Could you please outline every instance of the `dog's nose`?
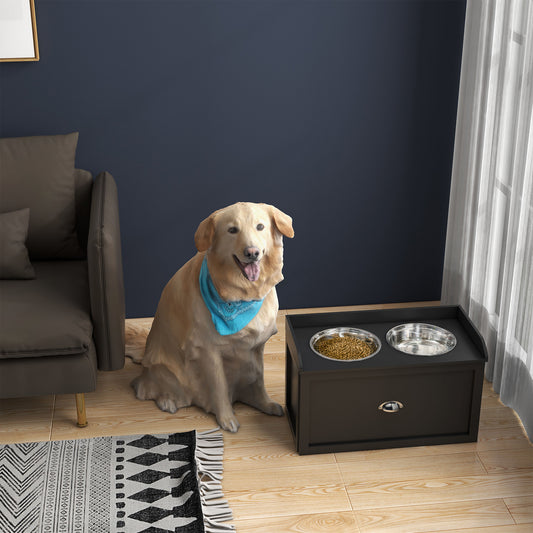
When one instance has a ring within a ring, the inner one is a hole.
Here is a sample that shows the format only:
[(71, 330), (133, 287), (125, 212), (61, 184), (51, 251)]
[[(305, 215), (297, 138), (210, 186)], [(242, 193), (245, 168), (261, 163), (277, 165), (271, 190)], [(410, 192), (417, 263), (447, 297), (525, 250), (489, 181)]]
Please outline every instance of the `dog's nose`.
[(243, 253), (245, 258), (250, 261), (257, 261), (259, 257), (260, 253), (260, 251), (257, 247), (249, 246), (244, 249)]

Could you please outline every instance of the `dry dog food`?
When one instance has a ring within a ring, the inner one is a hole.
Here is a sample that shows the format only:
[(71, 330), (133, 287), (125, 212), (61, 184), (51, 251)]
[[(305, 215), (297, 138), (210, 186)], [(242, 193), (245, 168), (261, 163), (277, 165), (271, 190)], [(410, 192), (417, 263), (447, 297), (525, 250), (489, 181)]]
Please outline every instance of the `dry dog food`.
[(373, 340), (369, 338), (363, 339), (350, 335), (344, 336), (336, 335), (338, 336), (324, 337), (317, 340), (314, 345), (315, 350), (316, 350), (326, 357), (341, 360), (352, 360), (363, 359), (369, 356), (375, 352), (377, 348)]

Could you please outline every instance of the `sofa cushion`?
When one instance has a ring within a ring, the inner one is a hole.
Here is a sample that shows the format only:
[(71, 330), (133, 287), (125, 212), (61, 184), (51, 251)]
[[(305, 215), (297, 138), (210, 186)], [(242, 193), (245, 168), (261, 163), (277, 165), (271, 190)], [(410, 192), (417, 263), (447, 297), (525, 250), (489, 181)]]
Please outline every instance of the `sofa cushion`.
[(0, 214), (0, 279), (32, 279), (36, 276), (34, 270), (29, 260), (28, 252), (25, 243), (27, 237), (30, 211), (27, 208), (3, 214)]
[(69, 259), (80, 258), (84, 255), (78, 243), (75, 227), (75, 190), (74, 167), (78, 133), (72, 133), (67, 135), (4, 138), (0, 139), (0, 213), (26, 208), (30, 208), (30, 218), (27, 245), (31, 259), (53, 259), (62, 258)]
[(55, 355), (81, 354), (87, 351), (92, 341), (92, 327), (90, 310), (87, 265), (86, 261), (39, 261), (33, 263), (37, 277), (32, 280), (5, 280), (0, 282), (0, 298), (2, 302), (0, 306), (0, 359), (9, 358), (41, 357)]
[(96, 389), (97, 375), (97, 365), (94, 344), (83, 354), (71, 354), (59, 356), (0, 359), (0, 398), (14, 398), (52, 394), (72, 394), (92, 391)]

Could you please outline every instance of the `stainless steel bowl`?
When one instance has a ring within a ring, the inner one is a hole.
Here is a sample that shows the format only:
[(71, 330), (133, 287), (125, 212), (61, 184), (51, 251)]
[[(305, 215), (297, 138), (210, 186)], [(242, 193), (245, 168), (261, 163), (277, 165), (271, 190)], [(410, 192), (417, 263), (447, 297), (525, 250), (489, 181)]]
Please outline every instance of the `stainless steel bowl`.
[[(365, 360), (377, 354), (381, 348), (381, 342), (377, 336), (365, 330), (347, 327), (337, 327), (320, 331), (311, 337), (310, 342), (311, 349), (318, 355), (326, 359), (341, 362), (351, 362)], [(325, 338), (333, 338), (338, 336), (343, 337), (353, 337), (364, 341), (371, 345), (374, 350), (372, 353), (365, 357), (348, 359), (340, 359), (327, 356), (319, 352), (315, 347), (318, 340)]]
[(447, 353), (455, 347), (457, 342), (455, 336), (450, 332), (444, 329), (434, 325), (422, 323), (408, 323), (396, 326), (388, 331), (386, 337), (387, 342), (394, 348), (400, 351), (411, 355), (424, 356), (435, 356)]

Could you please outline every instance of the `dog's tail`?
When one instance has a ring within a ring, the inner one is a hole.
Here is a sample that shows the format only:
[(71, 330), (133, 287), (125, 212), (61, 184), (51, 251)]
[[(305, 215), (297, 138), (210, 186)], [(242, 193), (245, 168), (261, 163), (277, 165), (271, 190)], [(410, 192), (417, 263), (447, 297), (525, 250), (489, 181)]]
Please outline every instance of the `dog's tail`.
[(136, 363), (141, 363), (144, 355), (147, 337), (151, 326), (143, 324), (134, 324), (130, 322), (127, 322), (125, 336), (126, 345), (125, 348), (125, 354), (129, 357)]

